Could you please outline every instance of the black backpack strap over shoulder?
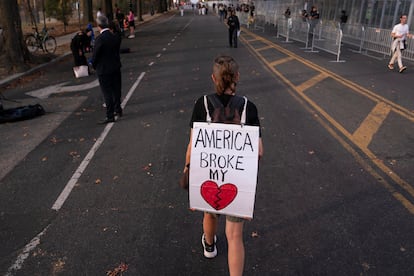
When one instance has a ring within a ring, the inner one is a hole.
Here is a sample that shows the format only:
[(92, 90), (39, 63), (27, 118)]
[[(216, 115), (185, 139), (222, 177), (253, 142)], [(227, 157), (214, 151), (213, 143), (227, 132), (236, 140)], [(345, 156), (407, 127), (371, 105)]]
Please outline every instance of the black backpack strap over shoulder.
[[(205, 96), (204, 99), (205, 108), (207, 113), (207, 122), (211, 122), (240, 124), (244, 125), (246, 122), (246, 111), (247, 99), (236, 95), (232, 96), (225, 107), (217, 94), (212, 94), (211, 95)], [(210, 102), (213, 107), (212, 114), (208, 108), (208, 102)]]
[(207, 96), (208, 99), (212, 105), (213, 105), (214, 109), (219, 108), (223, 108), (224, 106), (220, 100), (217, 94), (211, 94)]

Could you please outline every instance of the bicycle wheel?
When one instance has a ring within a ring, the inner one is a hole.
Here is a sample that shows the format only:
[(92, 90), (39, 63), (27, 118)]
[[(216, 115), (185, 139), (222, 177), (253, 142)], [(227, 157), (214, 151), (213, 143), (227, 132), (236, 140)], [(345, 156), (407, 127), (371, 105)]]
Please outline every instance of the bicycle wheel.
[(48, 53), (52, 54), (56, 51), (57, 45), (55, 38), (53, 36), (49, 36), (44, 42), (44, 48)]
[(33, 53), (38, 50), (39, 47), (35, 36), (31, 34), (32, 35), (27, 35), (25, 39), (25, 43), (29, 52), (32, 53)]

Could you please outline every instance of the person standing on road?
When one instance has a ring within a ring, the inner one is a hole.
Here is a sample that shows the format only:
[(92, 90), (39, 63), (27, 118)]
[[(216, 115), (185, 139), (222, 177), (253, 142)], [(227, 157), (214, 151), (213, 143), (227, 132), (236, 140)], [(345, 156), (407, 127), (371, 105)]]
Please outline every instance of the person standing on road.
[(234, 48), (237, 48), (238, 37), (238, 33), (240, 29), (240, 25), (239, 20), (236, 14), (234, 9), (231, 9), (230, 11), (230, 15), (227, 19), (227, 24), (229, 32), (229, 46), (231, 49), (234, 45)]
[[(239, 74), (238, 65), (232, 57), (226, 56), (219, 56), (214, 60), (213, 71), (211, 76), (217, 92), (206, 97), (214, 97), (226, 107), (231, 106), (230, 104), (238, 101), (242, 97), (236, 96), (236, 85), (239, 80)], [(225, 231), (228, 244), (228, 262), (229, 274), (232, 276), (239, 276), (243, 274), (245, 254), (243, 239), (243, 228), (245, 219), (231, 216), (226, 216), (226, 222)], [(218, 215), (204, 211), (202, 241), (204, 256), (207, 258), (213, 258), (217, 255), (216, 240), (216, 235), (218, 223)], [(187, 147), (184, 171), (185, 173), (189, 168), (191, 153), (192, 128), (194, 122), (206, 122), (207, 118), (207, 112), (204, 101), (205, 97), (201, 96), (196, 102), (194, 107), (190, 124), (191, 129), (190, 136), (190, 141)], [(253, 102), (247, 101), (246, 108), (246, 125), (260, 126), (260, 123), (256, 107)], [(216, 110), (213, 104), (208, 100), (208, 111), (211, 115)], [(263, 153), (263, 149), (262, 140), (260, 136), (259, 143), (259, 160)], [(241, 117), (241, 111), (239, 107), (237, 111)]]
[(109, 23), (107, 17), (101, 15), (97, 20), (98, 27), (100, 34), (96, 39), (92, 60), (92, 66), (96, 71), (104, 98), (107, 110), (105, 119), (98, 123), (104, 124), (112, 122), (115, 122), (115, 115), (121, 117), (123, 113), (121, 106), (121, 90), (122, 86), (121, 79), (121, 71), (120, 50), (121, 38), (113, 33), (109, 30)]
[(391, 49), (393, 54), (388, 66), (389, 69), (392, 70), (394, 69), (394, 64), (396, 59), (399, 67), (399, 72), (401, 73), (407, 69), (402, 63), (402, 60), (401, 51), (405, 49), (406, 47), (406, 41), (407, 37), (412, 37), (409, 33), (409, 29), (407, 23), (406, 25), (407, 19), (407, 15), (401, 15), (400, 18), (400, 23), (394, 26), (391, 35), (393, 38), (393, 42), (391, 46)]

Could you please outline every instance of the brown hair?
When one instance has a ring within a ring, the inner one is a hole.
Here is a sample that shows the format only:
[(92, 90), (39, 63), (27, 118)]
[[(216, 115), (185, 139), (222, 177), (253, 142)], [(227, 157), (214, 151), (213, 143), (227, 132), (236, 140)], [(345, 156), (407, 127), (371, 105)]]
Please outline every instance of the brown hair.
[(237, 81), (238, 81), (239, 66), (233, 58), (229, 56), (219, 56), (214, 60), (213, 71), (213, 75), (215, 79), (215, 84), (216, 92), (220, 95), (224, 93), (228, 89), (235, 93)]

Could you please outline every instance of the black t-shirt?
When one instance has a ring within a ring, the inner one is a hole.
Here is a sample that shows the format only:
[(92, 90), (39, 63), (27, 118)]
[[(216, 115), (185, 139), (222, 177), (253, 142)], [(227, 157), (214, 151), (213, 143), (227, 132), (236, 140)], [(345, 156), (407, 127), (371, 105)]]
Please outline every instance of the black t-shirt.
[(230, 28), (231, 29), (235, 29), (239, 30), (240, 28), (240, 24), (237, 16), (235, 15), (231, 15), (227, 20), (227, 24)]
[[(207, 115), (204, 104), (204, 96), (201, 96), (196, 102), (193, 110), (192, 117), (190, 123), (190, 127), (192, 128), (194, 122), (206, 122), (206, 117)], [(261, 137), (260, 125), (260, 121), (258, 116), (258, 112), (255, 104), (248, 100), (246, 108), (246, 125), (259, 126), (259, 132)], [(224, 106), (226, 106), (232, 96), (233, 95), (221, 94), (223, 95), (218, 95), (218, 97)], [(208, 107), (210, 115), (213, 114), (214, 106), (208, 100)], [(241, 114), (243, 110), (241, 107), (240, 114)]]

